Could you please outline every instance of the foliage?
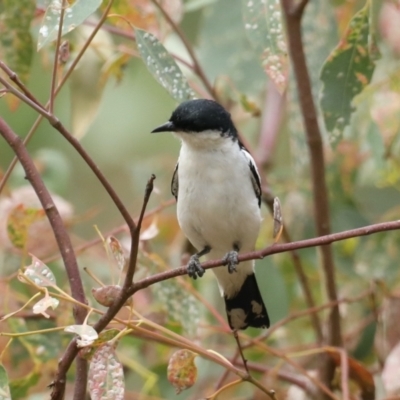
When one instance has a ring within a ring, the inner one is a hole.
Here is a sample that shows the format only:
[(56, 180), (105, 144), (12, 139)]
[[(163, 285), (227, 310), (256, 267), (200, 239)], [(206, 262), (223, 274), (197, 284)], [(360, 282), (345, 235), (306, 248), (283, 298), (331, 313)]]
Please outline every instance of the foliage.
[[(48, 399), (51, 376), (58, 383), (59, 359), (78, 344), (74, 358), (88, 361), (88, 390), (92, 399), (176, 399), (175, 390), (188, 399), (286, 398), (292, 400), (327, 394), (328, 399), (387, 399), (399, 396), (398, 369), (400, 357), (399, 250), (400, 152), (400, 96), (399, 49), (400, 3), (396, 0), (374, 1), (208, 0), (76, 0), (0, 1), (0, 140), (7, 139), (3, 119), (27, 143), (28, 154), (23, 153), (18, 139), (0, 144), (0, 318), (0, 399)], [(176, 103), (195, 97), (215, 98), (229, 110), (245, 144), (258, 162), (263, 184), (263, 224), (256, 247), (272, 255), (256, 263), (256, 274), (273, 324), (268, 331), (252, 329), (239, 333), (250, 374), (246, 372), (227, 322), (217, 285), (210, 271), (193, 284), (179, 268), (192, 250), (180, 232), (170, 194), (170, 184), (179, 144), (167, 135), (149, 135), (150, 131), (168, 118)], [(325, 258), (320, 256), (319, 243), (310, 246), (303, 241), (317, 236), (321, 184), (315, 186), (315, 147), (302, 121), (319, 121), (324, 155), (318, 153), (327, 187), (331, 231), (349, 233), (346, 240), (327, 239), (323, 244), (333, 243), (333, 281), (327, 283)], [(305, 54), (316, 110), (304, 103), (307, 78), (288, 53), (292, 20), (283, 6), (306, 5), (301, 20)], [(80, 383), (75, 368), (66, 367), (66, 396), (71, 397)], [(334, 307), (340, 307), (339, 332), (331, 332)], [(330, 361), (334, 374), (327, 383), (319, 373)], [(330, 284), (336, 289), (337, 299), (326, 295)], [(14, 152), (20, 156), (20, 165), (11, 168)], [(340, 346), (331, 342), (335, 333), (341, 338)], [(283, 243), (291, 240), (295, 254)], [(35, 122), (38, 117), (47, 119), (51, 124)], [(329, 359), (321, 366), (322, 352)]]

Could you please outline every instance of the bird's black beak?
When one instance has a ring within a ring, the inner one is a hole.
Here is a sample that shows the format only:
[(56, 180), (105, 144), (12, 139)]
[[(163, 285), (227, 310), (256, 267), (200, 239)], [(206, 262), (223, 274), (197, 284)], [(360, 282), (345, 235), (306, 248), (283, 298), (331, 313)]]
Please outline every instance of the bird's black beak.
[(151, 133), (166, 132), (171, 132), (175, 131), (175, 125), (170, 121), (167, 122), (163, 124), (151, 131)]

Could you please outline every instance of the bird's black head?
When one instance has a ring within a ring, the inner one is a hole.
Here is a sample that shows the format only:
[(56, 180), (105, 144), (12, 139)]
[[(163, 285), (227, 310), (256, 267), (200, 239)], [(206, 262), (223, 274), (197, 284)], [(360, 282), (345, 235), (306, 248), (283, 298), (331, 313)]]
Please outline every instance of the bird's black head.
[(222, 106), (213, 100), (201, 99), (183, 101), (175, 110), (172, 114), (168, 122), (158, 127), (151, 132), (189, 132), (196, 133), (211, 130), (221, 132), (221, 135), (226, 135), (235, 138), (237, 137), (237, 132), (230, 115)]

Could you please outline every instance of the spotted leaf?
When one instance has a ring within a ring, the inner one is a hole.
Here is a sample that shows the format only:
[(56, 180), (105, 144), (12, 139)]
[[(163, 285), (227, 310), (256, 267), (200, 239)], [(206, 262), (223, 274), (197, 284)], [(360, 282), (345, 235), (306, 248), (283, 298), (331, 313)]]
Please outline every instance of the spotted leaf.
[(150, 72), (154, 77), (168, 92), (174, 99), (180, 102), (194, 98), (195, 96), (193, 91), (189, 86), (185, 77), (177, 64), (159, 40), (152, 34), (140, 29), (135, 29), (136, 41), (140, 55)]

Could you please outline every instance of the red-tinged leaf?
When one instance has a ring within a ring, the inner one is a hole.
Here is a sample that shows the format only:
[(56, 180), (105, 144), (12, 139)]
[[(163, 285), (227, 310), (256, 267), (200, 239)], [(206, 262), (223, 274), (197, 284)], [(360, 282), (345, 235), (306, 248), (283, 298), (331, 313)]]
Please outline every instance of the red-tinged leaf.
[[(110, 307), (113, 304), (116, 299), (120, 294), (121, 290), (121, 286), (115, 285), (110, 285), (98, 288), (93, 288), (92, 290), (92, 294), (98, 303), (106, 307)], [(132, 297), (126, 301), (125, 305), (129, 306), (130, 305), (132, 304)]]
[(8, 236), (12, 244), (19, 249), (24, 249), (27, 243), (29, 227), (36, 221), (43, 219), (45, 214), (43, 209), (33, 208), (29, 208), (22, 204), (19, 204), (11, 210), (12, 211), (8, 214), (7, 223), (7, 228)]
[[(373, 375), (359, 362), (353, 358), (347, 356), (347, 360), (349, 369), (349, 376), (353, 381), (357, 383), (360, 388), (362, 392), (362, 398), (365, 400), (371, 400), (375, 399), (375, 385)], [(340, 367), (341, 363), (341, 357), (339, 353), (334, 351), (329, 351), (330, 357), (334, 360), (337, 367)]]
[(287, 48), (282, 19), (282, 12), (279, 0), (242, 0), (243, 17), (245, 26), (246, 33), (252, 45), (259, 54), (265, 71), (270, 78), (275, 84), (279, 92), (282, 93), (286, 90), (289, 66)]
[[(165, 36), (165, 34), (171, 30), (170, 24), (164, 24), (162, 19), (159, 18), (157, 6), (147, 0), (114, 0), (110, 13), (116, 16), (120, 15), (122, 18), (109, 18), (108, 22), (129, 33), (132, 33), (132, 26), (148, 31), (160, 38)], [(183, 7), (182, 0), (169, 0), (162, 3), (163, 8), (166, 12), (177, 24), (181, 21), (183, 14)], [(106, 7), (105, 3), (102, 8)]]
[(28, 79), (33, 53), (33, 43), (30, 31), (30, 25), (35, 13), (36, 4), (34, 0), (3, 0), (0, 4), (0, 57), (13, 71), (17, 73), (20, 79), (25, 83)]
[(117, 400), (124, 400), (124, 378), (122, 365), (117, 358), (113, 344), (107, 343), (98, 348), (91, 360), (89, 368), (88, 385), (90, 395), (92, 400), (106, 400), (110, 399)]
[(375, 67), (375, 61), (378, 57), (377, 48), (370, 30), (370, 1), (368, 0), (364, 8), (359, 11), (351, 21), (345, 35), (337, 46), (330, 55), (323, 66), (320, 79), (323, 83), (323, 88), (320, 102), (327, 131), (328, 129), (330, 142), (335, 144), (341, 139), (344, 129), (350, 122), (350, 117), (354, 110), (353, 100), (355, 96), (359, 94), (370, 81)]
[(167, 373), (168, 375), (168, 379), (172, 385), (176, 388), (176, 393), (179, 394), (183, 390), (190, 388), (196, 382), (197, 376), (197, 368), (194, 362), (195, 358), (197, 354), (189, 350), (182, 349), (184, 350), (179, 350), (174, 353), (169, 360)]
[(119, 270), (123, 270), (126, 264), (126, 260), (123, 248), (120, 242), (115, 237), (111, 236), (109, 236), (106, 240), (106, 242), (113, 256), (117, 263)]

